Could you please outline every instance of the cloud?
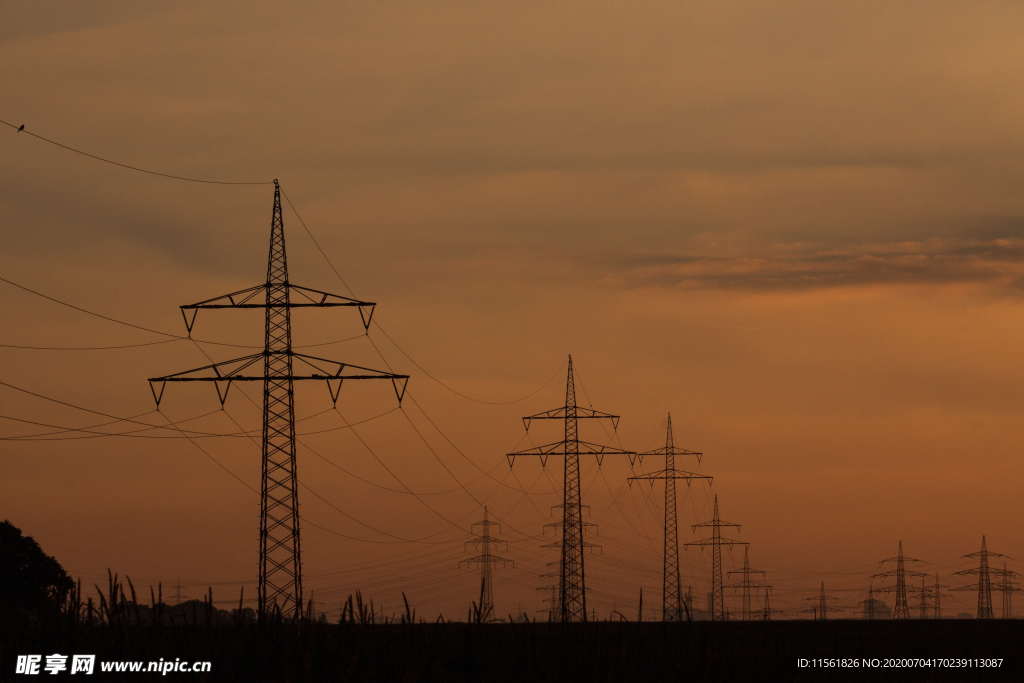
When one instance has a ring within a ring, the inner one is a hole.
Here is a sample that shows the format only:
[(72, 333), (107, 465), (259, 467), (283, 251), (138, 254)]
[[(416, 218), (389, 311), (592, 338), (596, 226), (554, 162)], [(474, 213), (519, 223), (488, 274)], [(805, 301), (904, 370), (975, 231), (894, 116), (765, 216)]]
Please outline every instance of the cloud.
[(619, 276), (626, 284), (637, 287), (671, 287), (755, 291), (803, 290), (878, 285), (985, 283), (1004, 289), (1019, 290), (1024, 282), (1024, 239), (1016, 237), (1002, 237), (993, 239), (937, 238), (920, 241), (898, 241), (837, 247), (805, 244), (777, 245), (762, 256), (704, 257), (640, 254), (621, 258)]

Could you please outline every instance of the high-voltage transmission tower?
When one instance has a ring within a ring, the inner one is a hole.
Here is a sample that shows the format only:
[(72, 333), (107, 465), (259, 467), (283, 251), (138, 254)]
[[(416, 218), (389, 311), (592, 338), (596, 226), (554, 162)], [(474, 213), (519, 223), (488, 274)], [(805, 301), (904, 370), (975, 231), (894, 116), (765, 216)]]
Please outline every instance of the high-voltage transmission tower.
[(763, 606), (760, 612), (761, 619), (765, 621), (771, 620), (773, 614), (780, 613), (782, 610), (771, 608), (771, 594), (772, 586), (764, 586), (764, 593)]
[(665, 481), (665, 496), (664, 505), (662, 619), (666, 621), (681, 621), (685, 618), (690, 619), (689, 609), (682, 599), (682, 585), (678, 541), (677, 480), (685, 480), (689, 486), (690, 480), (699, 479), (712, 480), (710, 476), (695, 473), (677, 468), (676, 457), (695, 456), (699, 460), (704, 453), (675, 447), (671, 414), (667, 418), (666, 440), (663, 447), (641, 453), (640, 456), (664, 456), (664, 468), (653, 472), (628, 477), (630, 485), (634, 481), (649, 481), (652, 488), (658, 480)]
[(632, 465), (637, 453), (579, 439), (578, 424), (579, 419), (608, 419), (617, 430), (619, 415), (577, 406), (573, 362), (570, 354), (568, 362), (565, 402), (563, 406), (521, 418), (527, 431), (533, 420), (559, 420), (563, 422), (563, 440), (506, 454), (511, 468), (517, 456), (538, 456), (543, 467), (551, 455), (563, 455), (564, 471), (562, 510), (563, 515), (559, 583), (559, 622), (583, 622), (588, 619), (584, 560), (585, 547), (579, 455), (595, 455), (599, 467), (605, 455), (627, 455)]
[(827, 620), (829, 610), (841, 609), (834, 606), (830, 606), (828, 601), (836, 599), (836, 597), (827, 593), (823, 581), (821, 581), (818, 594), (814, 596), (803, 598), (806, 600), (816, 602), (813, 606), (802, 611), (809, 613), (813, 613), (816, 620)]
[(233, 382), (261, 382), (263, 388), (259, 551), (258, 609), (261, 618), (275, 611), (287, 618), (300, 618), (303, 610), (300, 529), (294, 403), (294, 381), (315, 380), (326, 382), (330, 398), (335, 405), (345, 380), (389, 379), (400, 403), (404, 395), (408, 375), (390, 373), (295, 352), (292, 346), (291, 309), (296, 308), (356, 307), (366, 330), (371, 322), (375, 304), (293, 284), (289, 280), (280, 187), (275, 178), (266, 280), (258, 285), (180, 307), (187, 331), (190, 335), (200, 309), (265, 309), (264, 349), (260, 352), (148, 380), (158, 409), (168, 382), (213, 382), (222, 408)]
[(547, 615), (548, 622), (555, 622), (559, 620), (560, 612), (558, 601), (559, 586), (557, 581), (560, 575), (556, 568), (560, 565), (560, 561), (552, 561), (544, 564), (549, 568), (546, 572), (539, 574), (539, 578), (549, 581), (535, 590), (542, 592), (545, 596), (541, 600), (542, 604), (546, 603), (547, 607), (537, 611)]
[(712, 536), (693, 542), (684, 543), (684, 548), (697, 547), (703, 548), (710, 546), (712, 550), (712, 582), (710, 620), (724, 620), (728, 619), (725, 607), (723, 572), (721, 550), (722, 546), (750, 545), (745, 541), (739, 541), (721, 536), (722, 527), (731, 527), (739, 530), (741, 525), (736, 523), (724, 522), (720, 520), (718, 498), (717, 493), (714, 498), (713, 519), (692, 525), (693, 530), (710, 527), (712, 531)]
[(1002, 579), (1000, 582), (998, 590), (1002, 592), (1002, 618), (1007, 619), (1012, 618), (1012, 599), (1013, 593), (1022, 590), (1012, 579), (1020, 575), (1018, 572), (1008, 569), (1004, 560), (1003, 568), (1001, 573)]
[(943, 596), (948, 596), (949, 594), (942, 591), (946, 586), (939, 583), (939, 576), (936, 572), (934, 584), (928, 588), (928, 596), (931, 603), (931, 613), (933, 618), (938, 619), (942, 617), (941, 600)]
[(926, 576), (922, 575), (921, 578), (921, 585), (919, 591), (919, 618), (924, 619), (928, 617), (930, 593), (929, 589), (926, 585)]
[(896, 556), (882, 560), (881, 563), (895, 563), (895, 569), (877, 573), (871, 578), (882, 578), (895, 577), (895, 585), (880, 588), (875, 590), (895, 593), (895, 603), (892, 614), (892, 619), (907, 619), (911, 617), (907, 594), (907, 578), (924, 576), (923, 573), (906, 569), (906, 562), (922, 562), (916, 558), (905, 557), (901, 539), (898, 543), (898, 552)]
[(728, 575), (736, 574), (741, 576), (740, 582), (725, 586), (725, 588), (740, 589), (742, 602), (741, 619), (746, 620), (753, 620), (752, 599), (752, 589), (771, 589), (770, 585), (751, 580), (753, 575), (766, 576), (766, 571), (751, 568), (749, 561), (749, 545), (745, 545), (744, 550), (744, 559), (742, 568), (728, 571)]
[(978, 619), (989, 619), (994, 618), (992, 602), (992, 592), (993, 588), (991, 579), (992, 575), (1003, 576), (1003, 570), (993, 569), (990, 562), (992, 558), (1007, 558), (1008, 556), (987, 550), (987, 537), (982, 535), (981, 546), (979, 551), (963, 555), (962, 558), (978, 559), (978, 567), (955, 572), (956, 575), (971, 575), (979, 577), (977, 583), (950, 589), (956, 591), (978, 590), (977, 610), (976, 615)]
[(465, 542), (466, 546), (473, 547), (479, 554), (464, 559), (460, 562), (460, 566), (478, 566), (480, 571), (480, 591), (476, 606), (477, 614), (477, 620), (482, 623), (492, 619), (494, 615), (493, 575), (493, 568), (497, 566), (506, 567), (515, 566), (514, 561), (494, 554), (492, 549), (496, 544), (508, 548), (508, 542), (491, 534), (493, 528), (496, 532), (500, 527), (499, 523), (489, 520), (486, 506), (484, 506), (484, 519), (472, 525), (473, 536)]

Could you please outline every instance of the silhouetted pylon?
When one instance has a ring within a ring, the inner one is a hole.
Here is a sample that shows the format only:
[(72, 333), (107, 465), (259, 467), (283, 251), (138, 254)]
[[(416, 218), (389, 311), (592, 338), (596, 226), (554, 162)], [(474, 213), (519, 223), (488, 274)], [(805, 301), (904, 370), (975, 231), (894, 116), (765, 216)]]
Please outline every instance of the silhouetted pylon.
[(463, 566), (475, 565), (479, 567), (480, 573), (480, 587), (479, 596), (476, 602), (476, 621), (485, 622), (493, 618), (494, 614), (493, 571), (494, 566), (515, 566), (514, 561), (495, 555), (491, 549), (496, 545), (503, 545), (508, 549), (508, 543), (504, 540), (491, 535), (492, 528), (496, 530), (501, 526), (497, 523), (489, 520), (487, 507), (484, 506), (484, 519), (473, 524), (471, 529), (476, 532), (464, 543), (479, 550), (479, 554), (463, 559), (459, 564)]
[(764, 593), (763, 606), (761, 612), (761, 618), (765, 621), (771, 620), (773, 614), (780, 613), (781, 610), (771, 608), (771, 592), (772, 586), (764, 586)]
[(637, 453), (579, 439), (578, 419), (609, 419), (616, 430), (620, 416), (577, 405), (573, 362), (570, 354), (568, 361), (565, 400), (564, 406), (523, 417), (525, 430), (535, 420), (559, 420), (563, 422), (564, 438), (559, 441), (521, 451), (506, 454), (511, 468), (517, 456), (538, 456), (543, 467), (551, 455), (562, 455), (564, 460), (563, 481), (563, 518), (559, 586), (560, 622), (582, 622), (588, 619), (584, 556), (585, 544), (582, 514), (582, 500), (579, 455), (595, 455), (599, 467), (605, 455), (627, 455), (632, 463)]
[(1020, 590), (1020, 587), (1011, 580), (1020, 575), (1018, 572), (1008, 569), (1005, 560), (1001, 572), (1002, 581), (1001, 579), (998, 589), (1002, 594), (1002, 618), (1007, 619), (1012, 618), (1012, 599), (1013, 593)]
[(829, 609), (840, 609), (829, 605), (827, 601), (835, 599), (835, 596), (829, 595), (825, 589), (824, 582), (821, 580), (819, 591), (817, 595), (804, 598), (806, 600), (811, 600), (815, 601), (815, 605), (802, 611), (806, 612), (813, 613), (816, 620), (827, 620)]
[(995, 558), (1005, 558), (1009, 556), (987, 550), (987, 538), (983, 534), (981, 542), (981, 547), (979, 551), (963, 555), (963, 558), (978, 559), (978, 567), (955, 572), (956, 575), (973, 575), (978, 577), (977, 583), (950, 589), (956, 591), (977, 590), (978, 595), (976, 615), (978, 619), (990, 619), (994, 617), (992, 602), (992, 587), (991, 578), (992, 574), (1001, 575), (1001, 571), (997, 569), (993, 570), (990, 565), (990, 559)]
[(648, 481), (652, 487), (660, 480), (665, 482), (665, 497), (664, 501), (662, 615), (663, 621), (682, 621), (684, 617), (690, 618), (689, 609), (682, 599), (682, 583), (678, 543), (677, 480), (685, 480), (688, 486), (691, 480), (698, 479), (708, 480), (710, 485), (712, 477), (683, 470), (676, 467), (676, 456), (696, 456), (699, 460), (703, 453), (675, 447), (671, 414), (667, 415), (666, 441), (663, 447), (641, 453), (640, 456), (664, 456), (664, 468), (653, 472), (628, 477), (629, 484), (638, 480)]
[(935, 575), (935, 581), (930, 591), (930, 595), (932, 603), (932, 614), (933, 618), (938, 619), (942, 617), (941, 598), (949, 595), (941, 590), (947, 586), (939, 584), (939, 576), (937, 572)]
[(708, 521), (692, 525), (693, 529), (710, 527), (712, 531), (712, 536), (698, 541), (685, 543), (684, 548), (697, 547), (703, 548), (710, 546), (712, 550), (712, 570), (711, 615), (711, 620), (727, 620), (727, 613), (725, 607), (723, 574), (721, 550), (722, 546), (750, 545), (748, 542), (726, 538), (721, 535), (721, 528), (730, 527), (740, 529), (741, 525), (736, 523), (724, 522), (720, 520), (718, 497), (716, 493), (714, 498), (713, 519)]
[(881, 572), (873, 575), (873, 578), (895, 577), (895, 584), (878, 589), (879, 592), (895, 592), (895, 604), (892, 615), (892, 619), (907, 619), (911, 617), (907, 594), (907, 577), (925, 576), (921, 572), (906, 570), (906, 562), (921, 562), (921, 560), (904, 556), (902, 543), (901, 539), (898, 543), (898, 551), (897, 556), (882, 560), (880, 564), (895, 562), (895, 569)]
[(262, 420), (258, 613), (262, 619), (270, 611), (279, 612), (287, 618), (301, 619), (303, 608), (299, 504), (294, 407), (294, 381), (313, 380), (326, 382), (331, 401), (336, 405), (343, 381), (351, 380), (389, 379), (401, 404), (409, 376), (372, 369), (295, 352), (292, 346), (291, 309), (302, 307), (357, 307), (365, 330), (369, 327), (376, 304), (292, 284), (289, 279), (280, 186), (275, 178), (266, 281), (252, 287), (180, 307), (189, 336), (201, 309), (264, 309), (264, 346), (261, 352), (148, 380), (158, 410), (167, 382), (213, 382), (222, 408), (233, 382), (260, 381), (263, 387)]
[(726, 588), (737, 588), (742, 591), (741, 596), (742, 603), (741, 616), (743, 620), (752, 620), (752, 589), (759, 588), (768, 589), (772, 587), (768, 584), (753, 582), (750, 577), (755, 574), (763, 576), (767, 573), (763, 570), (751, 569), (749, 562), (749, 544), (744, 547), (744, 559), (742, 568), (728, 571), (727, 574), (738, 574), (742, 577), (739, 583), (726, 586)]

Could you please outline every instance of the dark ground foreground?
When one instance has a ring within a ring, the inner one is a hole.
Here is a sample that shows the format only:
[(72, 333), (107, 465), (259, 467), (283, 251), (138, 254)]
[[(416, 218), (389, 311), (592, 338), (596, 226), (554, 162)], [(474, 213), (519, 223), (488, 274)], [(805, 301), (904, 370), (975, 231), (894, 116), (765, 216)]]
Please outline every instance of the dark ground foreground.
[[(436, 624), (346, 625), (312, 624), (261, 628), (254, 625), (146, 627), (77, 626), (73, 629), (24, 628), (3, 633), (0, 641), (0, 681), (117, 680), (235, 681), (260, 682), (323, 681), (441, 682), (522, 681), (533, 683), (549, 681), (760, 681), (823, 680), (1024, 681), (1024, 621), (979, 621), (967, 619), (910, 621), (789, 621), (674, 624), (602, 622), (564, 627), (551, 624)], [(97, 660), (211, 660), (212, 673), (124, 674), (95, 674), (14, 675), (17, 654), (56, 654), (97, 654)], [(884, 668), (886, 658), (965, 658), (977, 666), (983, 658), (1003, 658), (1001, 668)], [(861, 667), (799, 668), (797, 658), (856, 658)], [(877, 668), (864, 666), (860, 658), (879, 659)]]

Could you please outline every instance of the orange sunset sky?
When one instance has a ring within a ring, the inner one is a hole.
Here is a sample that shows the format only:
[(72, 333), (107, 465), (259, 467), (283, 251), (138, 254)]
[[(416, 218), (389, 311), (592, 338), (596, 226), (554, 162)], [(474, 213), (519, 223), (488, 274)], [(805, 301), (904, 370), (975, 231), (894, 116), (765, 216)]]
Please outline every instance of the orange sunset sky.
[[(346, 384), (339, 410), (356, 428), (376, 457), (340, 422), (321, 385), (298, 388), (299, 449), (306, 591), (334, 618), (341, 599), (356, 588), (397, 611), (403, 589), (422, 615), (462, 617), (478, 586), (462, 544), (484, 501), (501, 521), (516, 567), (497, 571), (497, 611), (540, 610), (539, 575), (558, 555), (537, 539), (561, 493), (560, 461), (505, 463), (505, 451), (558, 438), (558, 424), (537, 424), (524, 439), (520, 416), (561, 405), (567, 353), (577, 362), (581, 403), (622, 415), (618, 442), (637, 451), (661, 446), (670, 409), (679, 445), (703, 451), (726, 520), (742, 522), (753, 565), (768, 572), (776, 607), (798, 611), (822, 580), (852, 606), (899, 541), (946, 585), (986, 533), (992, 550), (1019, 555), (1024, 319), (1024, 47), (1019, 40), (1024, 7), (1008, 0), (821, 3), (809, 0), (472, 2), (9, 2), (0, 30), (0, 119), (125, 163), (181, 175), (280, 182), (355, 294), (378, 303), (377, 320), (418, 364), (460, 393), (500, 405), (462, 399), (426, 375), (376, 330), (370, 335), (392, 367), (411, 376), (406, 416), (384, 383)], [(272, 188), (181, 183), (97, 163), (3, 127), (0, 131), (1, 276), (79, 306), (146, 327), (183, 333), (177, 306), (256, 284), (264, 278)], [(217, 600), (255, 595), (259, 499), (184, 439), (61, 433), (58, 440), (11, 440), (55, 429), (3, 419), (1, 512), (90, 585), (109, 567), (144, 585), (181, 581), (187, 598), (213, 584)], [(65, 427), (96, 425), (104, 418), (15, 391), (9, 384), (115, 416), (136, 416), (154, 407), (144, 379), (208, 362), (188, 340), (117, 350), (55, 351), (0, 348), (0, 415)], [(651, 618), (660, 598), (661, 488), (625, 487), (626, 461), (583, 466), (583, 494), (604, 549), (586, 561), (591, 607), (634, 615), (641, 585)], [(0, 283), (2, 345), (127, 346), (166, 338), (81, 314)], [(291, 211), (285, 211), (291, 281), (347, 294)], [(296, 346), (358, 335), (363, 330), (354, 311), (331, 309), (296, 312)], [(195, 336), (240, 344), (262, 343), (259, 311), (202, 312)], [(202, 439), (210, 455), (251, 486), (259, 486), (258, 445), (244, 437)], [(259, 428), (259, 411), (235, 388), (226, 409), (186, 424), (209, 433)], [(170, 385), (162, 409), (174, 421), (217, 409), (212, 386)], [(318, 355), (384, 369), (371, 342), (355, 339), (310, 350)], [(683, 488), (681, 541), (711, 513), (708, 486)], [(710, 553), (685, 552), (683, 582), (709, 590)], [(947, 598), (947, 613), (972, 612), (973, 593)], [(218, 361), (245, 351), (203, 344)], [(600, 426), (583, 425), (584, 439), (610, 440)]]

